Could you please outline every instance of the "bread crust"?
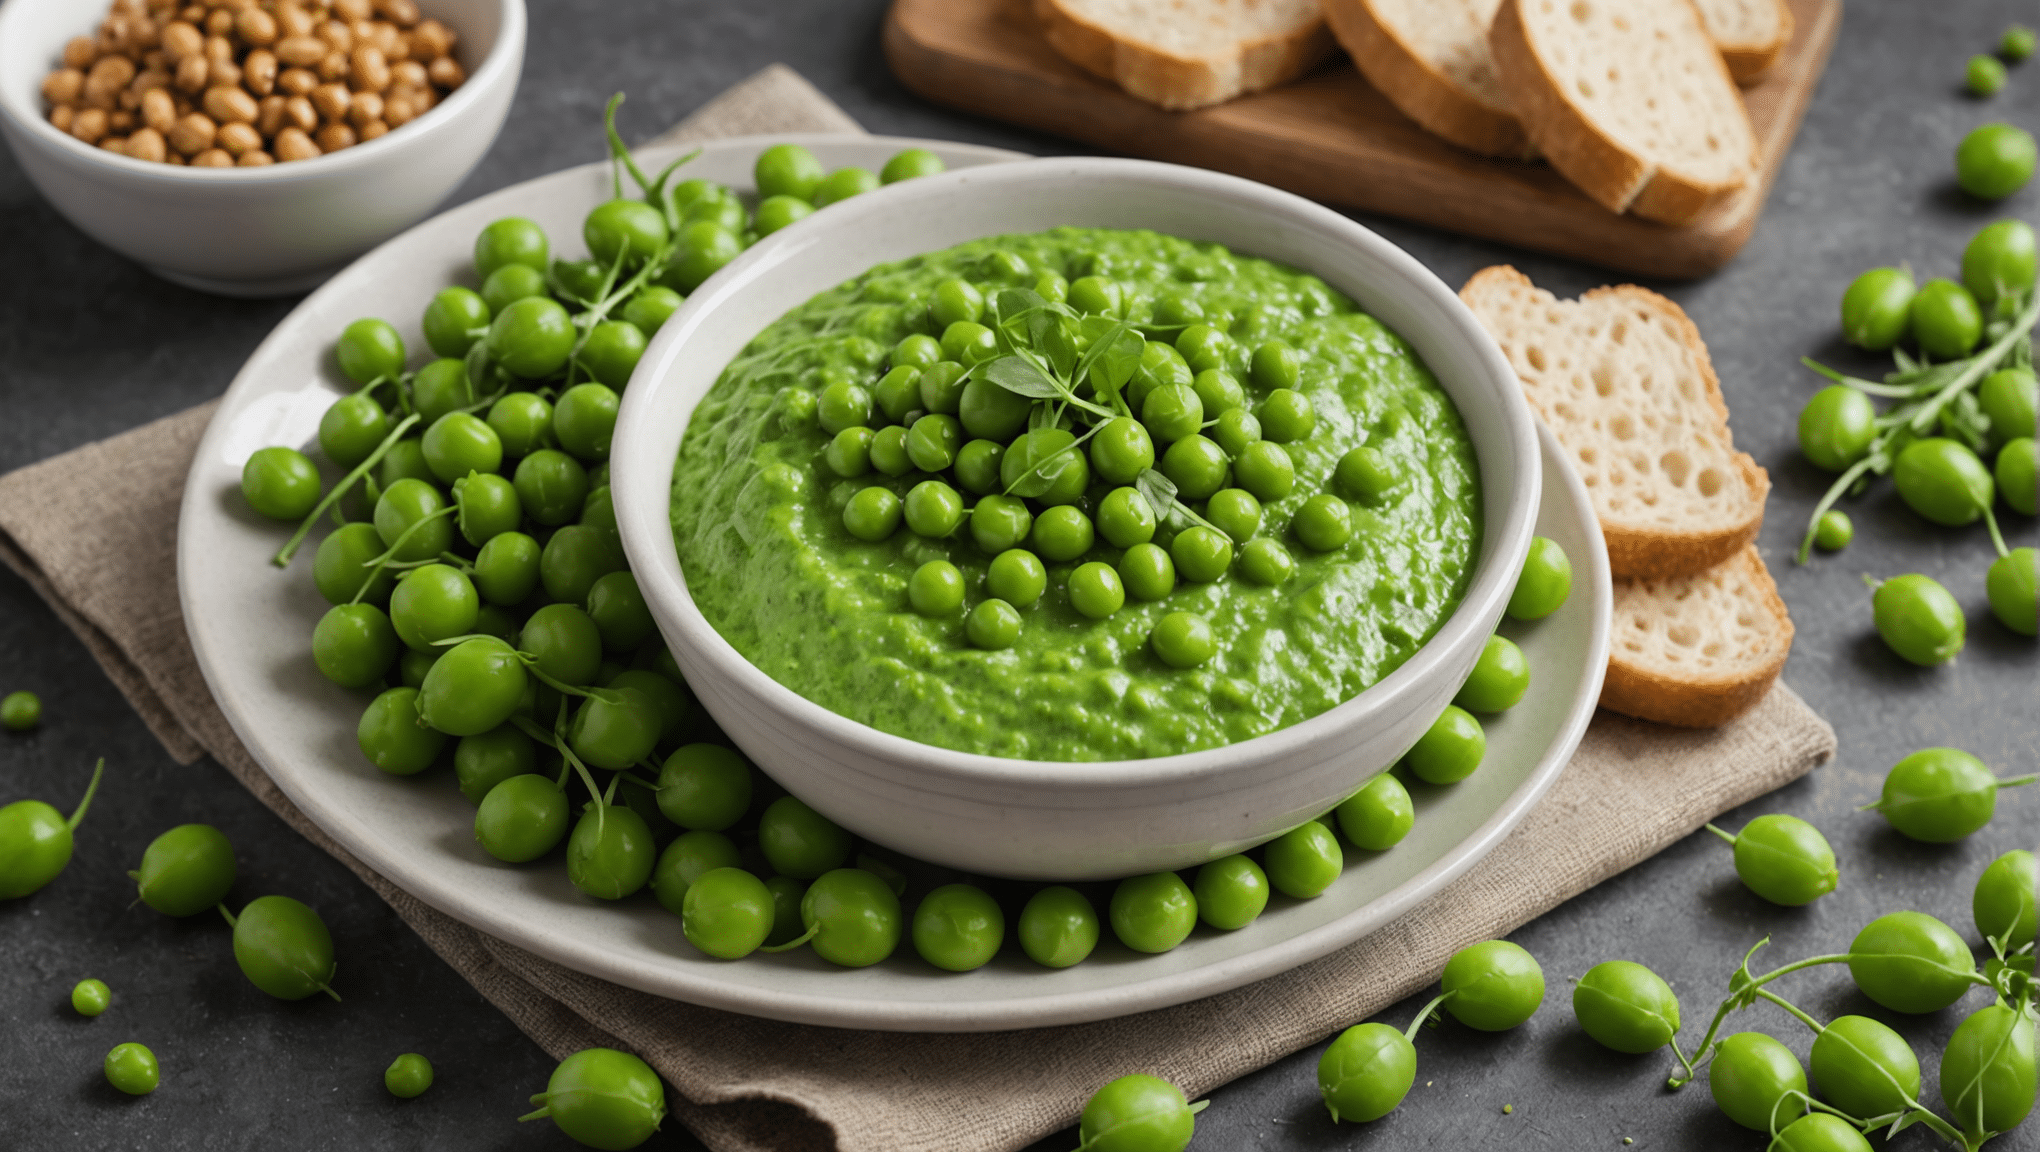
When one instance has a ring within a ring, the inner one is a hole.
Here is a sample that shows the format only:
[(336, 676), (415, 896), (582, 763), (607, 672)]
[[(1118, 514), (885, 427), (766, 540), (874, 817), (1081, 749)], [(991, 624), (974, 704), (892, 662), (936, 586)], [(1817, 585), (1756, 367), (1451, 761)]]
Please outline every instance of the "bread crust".
[(1321, 20), (1293, 33), (1244, 42), (1234, 56), (1223, 59), (1182, 57), (1121, 38), (1066, 9), (1058, 0), (1034, 0), (1033, 9), (1051, 46), (1075, 64), (1114, 83), (1137, 98), (1170, 110), (1188, 110), (1218, 103), (1281, 84), (1309, 70), (1336, 50), (1333, 37)]
[[(1498, 76), (1532, 142), (1554, 167), (1592, 199), (1613, 212), (1631, 212), (1642, 218), (1672, 225), (1688, 224), (1742, 189), (1755, 169), (1754, 135), (1751, 155), (1732, 179), (1716, 183), (1690, 179), (1661, 169), (1623, 148), (1567, 97), (1559, 81), (1540, 57), (1523, 19), (1520, 0), (1503, 0), (1489, 33)], [(1734, 83), (1718, 52), (1706, 54), (1720, 70), (1723, 84)]]
[[(1735, 675), (1672, 677), (1625, 659), (1619, 649), (1612, 649), (1599, 701), (1601, 708), (1677, 727), (1704, 728), (1720, 727), (1754, 707), (1768, 692), (1786, 663), (1795, 628), (1756, 547), (1747, 545), (1726, 563), (1749, 568), (1760, 593), (1758, 607), (1773, 620), (1779, 640), (1763, 664)], [(1625, 589), (1649, 582), (1620, 580), (1615, 591), (1618, 618)]]
[(1738, 84), (1747, 85), (1757, 80), (1782, 57), (1792, 38), (1795, 28), (1795, 21), (1787, 0), (1773, 0), (1779, 16), (1779, 34), (1768, 44), (1738, 45), (1716, 44), (1731, 75)]
[[(1698, 573), (1730, 559), (1753, 542), (1760, 530), (1770, 485), (1767, 472), (1748, 454), (1738, 452), (1731, 458), (1751, 496), (1751, 511), (1742, 521), (1705, 530), (1679, 532), (1635, 527), (1600, 518), (1612, 573), (1621, 578), (1656, 580)], [(1582, 301), (1613, 297), (1636, 308), (1647, 308), (1663, 318), (1698, 367), (1706, 402), (1726, 430), (1729, 412), (1704, 341), (1690, 317), (1674, 301), (1636, 285), (1597, 288), (1581, 296)], [(1477, 272), (1460, 291), (1460, 298), (1480, 316), (1480, 297), (1487, 293), (1537, 292), (1536, 284), (1513, 266), (1495, 265)], [(1536, 409), (1539, 397), (1526, 388), (1526, 397)], [(1551, 423), (1551, 414), (1540, 411), (1539, 415)], [(1567, 444), (1569, 452), (1579, 446)]]
[(1474, 97), (1406, 43), (1395, 31), (1377, 18), (1372, 0), (1323, 0), (1324, 13), (1331, 30), (1369, 82), (1400, 110), (1424, 128), (1454, 144), (1483, 155), (1524, 158), (1535, 152), (1518, 117)]

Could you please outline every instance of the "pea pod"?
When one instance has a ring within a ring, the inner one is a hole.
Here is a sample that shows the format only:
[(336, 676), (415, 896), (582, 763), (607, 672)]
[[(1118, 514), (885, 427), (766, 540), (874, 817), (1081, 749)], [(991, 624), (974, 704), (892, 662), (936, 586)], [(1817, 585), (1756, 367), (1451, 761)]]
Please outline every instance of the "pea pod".
[(1575, 985), (1572, 998), (1575, 1015), (1584, 1030), (1599, 1043), (1621, 1053), (1638, 1054), (1658, 1050), (1672, 1041), (1680, 1027), (1680, 1001), (1661, 977), (1640, 964), (1613, 959), (1594, 966)]
[(233, 953), (245, 976), (261, 990), (281, 1000), (300, 1000), (322, 991), (338, 1002), (339, 998), (330, 986), (336, 971), (333, 940), (327, 926), (314, 910), (293, 898), (271, 894), (248, 903), (237, 918), (221, 905), (220, 910), (233, 929)]
[(1997, 858), (1981, 874), (1973, 891), (1972, 910), (1977, 929), (2003, 954), (2034, 943), (2036, 934), (2036, 859), (2033, 853), (2022, 849), (2014, 849)]
[(1810, 1054), (1811, 1073), (1825, 1100), (1848, 1114), (1867, 1118), (1899, 1115), (1915, 1104), (1922, 1083), (1918, 1059), (1904, 1039), (1887, 1026), (1871, 1018), (1853, 1015), (1840, 1017), (1829, 1023), (1814, 1040)]
[(1741, 1032), (1722, 1040), (1709, 1074), (1710, 1092), (1722, 1112), (1741, 1126), (1762, 1132), (1772, 1132), (1803, 1111), (1805, 1094), (1808, 1086), (1804, 1069), (1792, 1052), (1776, 1039), (1758, 1032)]
[(68, 819), (47, 803), (26, 799), (0, 807), (0, 899), (16, 899), (34, 893), (58, 877), (72, 857), (75, 830), (85, 816), (102, 777), (104, 760), (98, 761), (84, 797)]
[(1369, 1022), (1353, 1026), (1337, 1037), (1321, 1056), (1317, 1068), (1319, 1089), (1334, 1122), (1345, 1120), (1366, 1123), (1382, 1118), (1399, 1106), (1413, 1085), (1416, 1071), (1415, 1033), (1445, 998), (1441, 996), (1423, 1007), (1406, 1030), (1399, 1031), (1383, 1023)]
[(1938, 1011), (1953, 1004), (1980, 981), (1969, 946), (1945, 923), (1917, 911), (1900, 911), (1878, 918), (1861, 930), (1852, 942), (1846, 961), (1857, 987), (1876, 1002), (1895, 1011), (1917, 1014)]
[(658, 1129), (666, 1113), (664, 1087), (657, 1074), (637, 1056), (609, 1048), (590, 1048), (574, 1053), (561, 1062), (550, 1077), (546, 1091), (530, 1098), (540, 1108), (519, 1118), (520, 1122), (549, 1117), (569, 1137), (592, 1148), (625, 1151), (643, 1144)]
[(1188, 1103), (1180, 1088), (1156, 1077), (1138, 1074), (1117, 1078), (1099, 1089), (1084, 1106), (1079, 1125), (1080, 1143), (1077, 1152), (1182, 1152), (1194, 1134), (1194, 1118), (1209, 1102)]
[(236, 878), (236, 864), (231, 844), (221, 831), (207, 824), (186, 824), (172, 828), (154, 839), (145, 851), (139, 870), (128, 874), (137, 883), (139, 899), (153, 909), (166, 915), (182, 917), (202, 912), (221, 903)]
[(1526, 950), (1508, 941), (1490, 940), (1461, 949), (1450, 958), (1441, 978), (1445, 1010), (1462, 1023), (1481, 1031), (1504, 1031), (1520, 1025), (1534, 1015), (1546, 992), (1542, 968)]
[(1887, 774), (1879, 800), (1861, 809), (1879, 811), (1895, 829), (1912, 839), (1929, 843), (1949, 843), (1965, 838), (1988, 824), (1994, 814), (1998, 788), (2024, 785), (2040, 779), (2040, 774), (1999, 779), (1975, 756), (1955, 748), (1927, 748), (1905, 757)]
[(1784, 814), (1768, 814), (1754, 819), (1738, 833), (1731, 834), (1710, 823), (1705, 828), (1733, 845), (1735, 870), (1748, 888), (1764, 899), (1783, 906), (1802, 906), (1836, 889), (1839, 874), (1832, 848), (1818, 830), (1803, 820)]
[(1766, 1152), (1872, 1152), (1872, 1146), (1862, 1133), (1843, 1119), (1828, 1113), (1815, 1112), (1804, 1116), (1785, 1126), (1772, 1141)]

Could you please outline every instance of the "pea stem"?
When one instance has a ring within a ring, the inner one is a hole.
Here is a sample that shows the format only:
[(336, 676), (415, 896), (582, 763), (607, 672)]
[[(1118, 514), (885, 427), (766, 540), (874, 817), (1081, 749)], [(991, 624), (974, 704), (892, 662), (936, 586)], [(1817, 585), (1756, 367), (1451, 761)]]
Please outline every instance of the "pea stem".
[(1848, 375), (1818, 362), (1808, 357), (1801, 357), (1801, 364), (1835, 383), (1851, 387), (1870, 395), (1891, 398), (1909, 399), (1916, 395), (1914, 386), (1886, 384)]
[(1413, 1043), (1418, 1030), (1438, 1007), (1451, 997), (1455, 993), (1442, 993), (1422, 1008), (1415, 1018), (1404, 1032), (1405, 1039)]
[(788, 951), (808, 943), (817, 935), (819, 924), (808, 926), (806, 930), (799, 936), (782, 944), (760, 946), (759, 951), (773, 953)]
[(1754, 993), (1757, 997), (1773, 1003), (1806, 1025), (1818, 1035), (1826, 1032), (1826, 1027), (1804, 1011), (1767, 989), (1756, 989)]
[(355, 595), (350, 601), (350, 606), (359, 603), (380, 574), (388, 568), (410, 569), (437, 562), (433, 560), (414, 562), (395, 562), (394, 558), (411, 536), (425, 524), (455, 513), (458, 505), (449, 505), (408, 524), (385, 552), (370, 560), (363, 562), (362, 567), (369, 569)]
[[(1667, 1081), (1667, 1087), (1676, 1090), (1695, 1078), (1699, 1067), (1711, 1058), (1714, 1041), (1728, 1014), (1736, 1008), (1745, 1006), (1752, 997), (1760, 995), (1762, 986), (1791, 972), (1822, 964), (1847, 962), (1851, 957), (1847, 954), (1831, 954), (1809, 958), (1785, 966), (1759, 977), (1750, 977), (1748, 982), (1739, 987), (1732, 986), (1731, 994), (1721, 1002), (1691, 1061), (1680, 1056), (1687, 1072), (1683, 1077), (1675, 1075)], [(1747, 973), (1748, 956), (1738, 971)], [(1751, 955), (1758, 949), (1752, 948)]]
[(1990, 506), (1986, 504), (1981, 511), (1988, 529), (1994, 547), (2000, 558), (2007, 557), (2010, 553), (2000, 529), (1998, 522)]
[(237, 928), (238, 924), (237, 918), (228, 909), (223, 902), (215, 906), (216, 908), (229, 925), (230, 929)]
[(1714, 834), (1731, 845), (1737, 844), (1738, 839), (1736, 835), (1725, 831), (1710, 822), (1703, 825), (1704, 829)]
[(104, 761), (103, 757), (97, 761), (93, 775), (86, 791), (79, 804), (67, 821), (68, 828), (75, 830), (85, 816), (100, 784), (103, 775)]
[(1873, 450), (1842, 473), (1822, 497), (1809, 517), (1808, 525), (1796, 557), (1796, 562), (1802, 566), (1808, 562), (1821, 518), (1829, 511), (1856, 481), (1866, 473), (1889, 462), (1880, 450)]
[(271, 561), (277, 568), (286, 568), (313, 526), (354, 484), (368, 473), (420, 418), (415, 413), (404, 418), (367, 457), (338, 482), (306, 517), (298, 529)]
[(1982, 353), (1970, 358), (1969, 364), (1950, 382), (1939, 389), (1913, 417), (1912, 428), (1915, 433), (1926, 434), (1941, 410), (1959, 393), (1965, 391), (1993, 369), (2015, 342), (2025, 337), (2040, 319), (2040, 293), (2035, 293), (2007, 330)]

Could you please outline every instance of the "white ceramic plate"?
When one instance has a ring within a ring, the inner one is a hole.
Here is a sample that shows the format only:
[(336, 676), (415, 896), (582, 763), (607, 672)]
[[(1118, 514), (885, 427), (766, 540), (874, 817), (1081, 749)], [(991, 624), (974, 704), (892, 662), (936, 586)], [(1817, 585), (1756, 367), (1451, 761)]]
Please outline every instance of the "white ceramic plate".
[[(327, 607), (310, 579), (311, 543), (287, 573), (266, 563), (288, 531), (249, 512), (237, 492), (240, 465), (259, 446), (314, 443), (318, 417), (344, 386), (329, 350), (346, 322), (382, 315), (422, 351), (417, 317), (438, 287), (469, 282), (472, 238), (489, 220), (516, 213), (544, 225), (561, 255), (578, 255), (580, 218), (608, 194), (608, 167), (598, 163), (518, 185), (431, 219), (367, 254), (304, 301), (265, 340), (235, 379), (199, 449), (186, 488), (179, 529), (179, 582), (187, 628), (208, 683), (243, 743), (299, 808), (357, 857), (421, 900), (467, 924), (576, 970), (662, 996), (775, 1019), (856, 1028), (919, 1031), (989, 1031), (1096, 1020), (1189, 1001), (1272, 975), (1331, 952), (1392, 920), (1471, 867), (1508, 833), (1558, 777), (1593, 714), (1607, 654), (1611, 588), (1602, 540), (1584, 491), (1548, 432), (1541, 432), (1545, 477), (1537, 533), (1557, 539), (1576, 563), (1574, 594), (1560, 611), (1538, 624), (1505, 623), (1532, 663), (1533, 685), (1523, 704), (1488, 722), (1489, 757), (1479, 772), (1457, 786), (1419, 790), (1417, 826), (1401, 846), (1379, 855), (1354, 853), (1343, 876), (1317, 900), (1277, 899), (1254, 925), (1228, 934), (1204, 928), (1164, 956), (1139, 956), (1108, 940), (1090, 960), (1064, 971), (1044, 971), (1011, 949), (983, 969), (961, 975), (936, 972), (904, 948), (887, 963), (855, 971), (832, 968), (806, 950), (730, 963), (706, 958), (685, 942), (678, 921), (646, 896), (608, 905), (573, 890), (557, 860), (519, 868), (496, 863), (472, 841), (472, 810), (443, 772), (408, 779), (385, 776), (355, 748), (354, 727), (368, 697), (326, 682), (309, 659), (309, 634)], [(763, 145), (790, 139), (807, 145), (829, 166), (876, 167), (903, 146), (929, 147), (954, 167), (1013, 159), (1013, 153), (956, 144), (883, 138), (791, 137), (728, 140), (709, 145), (686, 172), (748, 189), (752, 162)], [(655, 166), (676, 153), (653, 151), (643, 157)], [(826, 211), (800, 227), (826, 227)]]

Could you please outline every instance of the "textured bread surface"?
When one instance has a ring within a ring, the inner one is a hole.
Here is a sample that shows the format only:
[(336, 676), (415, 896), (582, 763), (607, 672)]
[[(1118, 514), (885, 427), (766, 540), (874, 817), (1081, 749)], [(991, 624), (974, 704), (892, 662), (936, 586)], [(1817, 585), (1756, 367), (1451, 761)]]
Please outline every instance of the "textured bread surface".
[(1720, 52), (1733, 78), (1739, 82), (1748, 82), (1770, 68), (1784, 52), (1794, 30), (1794, 20), (1785, 0), (1694, 0), (1704, 25)]
[(1609, 209), (1671, 224), (1687, 224), (1743, 187), (1757, 166), (1757, 144), (1740, 94), (1690, 0), (1503, 0), (1490, 31), (1490, 44), (1502, 86), (1535, 148), (1589, 197)]
[(1600, 699), (1601, 706), (1632, 716), (1683, 727), (1715, 727), (1730, 721), (1759, 702), (1783, 668), (1795, 630), (1768, 571), (1754, 546), (1747, 546), (1725, 563), (1697, 574), (1660, 580), (1617, 580), (1614, 589), (1609, 667)]
[(1207, 106), (1277, 85), (1302, 74), (1333, 51), (1333, 40), (1323, 21), (1319, 0), (1034, 0), (1034, 10), (1052, 47), (1074, 63), (1117, 84), (1133, 96), (1172, 110)]
[(1600, 287), (1571, 302), (1559, 300), (1510, 266), (1493, 266), (1474, 275), (1459, 294), (1498, 342), (1520, 379), (1528, 401), (1559, 439), (1589, 492), (1606, 539), (1612, 571), (1619, 577), (1660, 578), (1696, 573), (1730, 559), (1757, 535), (1769, 486), (1767, 474), (1746, 454), (1735, 451), (1720, 386), (1697, 328), (1675, 302), (1637, 286)]
[(1486, 37), (1500, 0), (1324, 0), (1325, 16), (1337, 38), (1369, 81), (1405, 114), (1435, 134), (1459, 146), (1487, 155), (1522, 156), (1530, 152), (1528, 140), (1502, 89)]

